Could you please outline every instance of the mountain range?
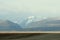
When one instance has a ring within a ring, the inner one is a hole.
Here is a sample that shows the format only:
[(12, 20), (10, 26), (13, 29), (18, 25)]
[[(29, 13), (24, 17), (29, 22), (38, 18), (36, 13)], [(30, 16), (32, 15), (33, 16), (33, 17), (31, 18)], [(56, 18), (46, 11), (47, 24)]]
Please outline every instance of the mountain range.
[[(6, 31), (4, 30), (9, 31), (13, 31), (11, 30), (16, 31), (60, 31), (60, 18), (49, 18), (37, 21), (35, 19), (37, 18), (29, 18), (24, 20), (22, 20), (24, 21), (20, 24), (12, 22), (9, 20), (0, 20), (0, 31)], [(35, 20), (35, 21), (34, 22), (34, 20)]]
[(39, 21), (33, 22), (32, 22), (27, 25), (27, 27), (32, 27), (30, 28), (24, 29), (27, 31), (60, 31), (60, 19), (50, 18), (42, 20)]

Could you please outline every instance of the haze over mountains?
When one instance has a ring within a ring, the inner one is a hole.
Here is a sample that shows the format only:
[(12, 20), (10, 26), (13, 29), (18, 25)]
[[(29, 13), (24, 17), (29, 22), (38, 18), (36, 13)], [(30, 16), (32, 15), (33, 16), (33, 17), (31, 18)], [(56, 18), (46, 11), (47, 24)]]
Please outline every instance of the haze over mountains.
[(60, 18), (45, 18), (45, 17), (40, 20), (33, 16), (29, 17), (27, 19), (23, 20), (21, 24), (10, 22), (12, 21), (6, 20), (1, 20), (0, 18), (0, 30), (3, 31), (7, 30), (7, 31), (11, 30), (20, 31), (60, 31)]

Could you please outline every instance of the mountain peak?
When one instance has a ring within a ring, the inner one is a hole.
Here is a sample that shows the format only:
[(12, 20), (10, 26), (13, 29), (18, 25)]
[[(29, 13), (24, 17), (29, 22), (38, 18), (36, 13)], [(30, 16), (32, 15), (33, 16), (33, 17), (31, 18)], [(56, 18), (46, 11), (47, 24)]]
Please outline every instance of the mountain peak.
[(31, 16), (27, 17), (27, 19), (32, 19), (36, 17), (34, 16)]

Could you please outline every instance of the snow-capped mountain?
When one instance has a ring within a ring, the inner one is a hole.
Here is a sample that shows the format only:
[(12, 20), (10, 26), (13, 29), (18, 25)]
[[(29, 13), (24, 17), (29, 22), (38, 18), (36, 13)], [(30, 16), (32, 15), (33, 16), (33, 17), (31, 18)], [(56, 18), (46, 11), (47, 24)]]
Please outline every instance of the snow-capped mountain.
[(32, 22), (34, 22), (34, 20), (36, 20), (35, 16), (29, 16), (27, 19), (26, 25)]
[(40, 21), (46, 19), (47, 19), (47, 17), (39, 18), (41, 17), (34, 16), (30, 16), (26, 18), (26, 19), (22, 21), (20, 25), (24, 28), (25, 28), (27, 27), (28, 29), (27, 25), (33, 22)]
[[(25, 28), (24, 31), (60, 31), (60, 18), (47, 18), (49, 19), (45, 19), (43, 20), (30, 23), (26, 26), (26, 30)], [(28, 27), (29, 28), (27, 28), (27, 27)]]
[(36, 20), (35, 16), (30, 16), (28, 17), (22, 21), (20, 25), (24, 28), (25, 27), (30, 23), (35, 21), (33, 20)]

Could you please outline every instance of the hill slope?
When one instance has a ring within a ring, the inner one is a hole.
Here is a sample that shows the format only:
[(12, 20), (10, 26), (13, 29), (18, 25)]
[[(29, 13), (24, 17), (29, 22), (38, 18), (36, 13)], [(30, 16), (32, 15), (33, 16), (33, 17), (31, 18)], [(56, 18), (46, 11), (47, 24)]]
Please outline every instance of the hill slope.
[(18, 30), (22, 29), (19, 25), (8, 20), (0, 20), (0, 31), (4, 31), (7, 30), (5, 31), (12, 30)]
[(26, 27), (33, 27), (29, 29), (25, 29), (27, 30), (34, 31), (32, 30), (37, 31), (60, 31), (60, 19), (45, 19), (45, 20), (34, 22), (33, 22), (27, 25), (29, 26)]

